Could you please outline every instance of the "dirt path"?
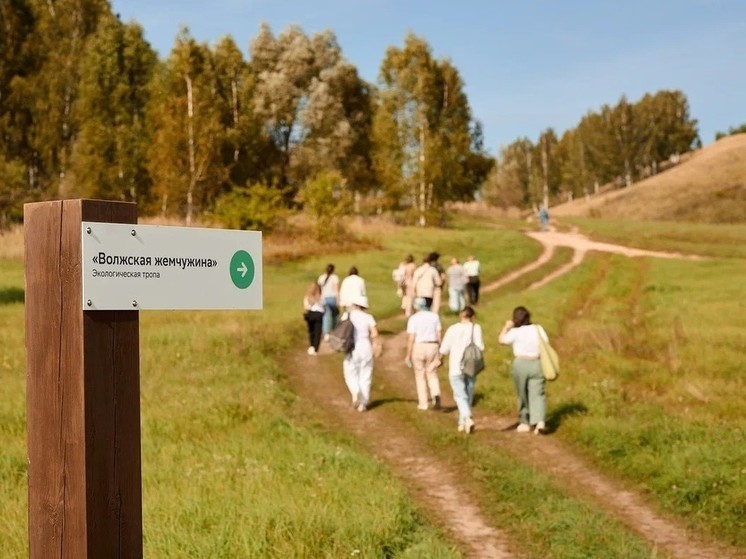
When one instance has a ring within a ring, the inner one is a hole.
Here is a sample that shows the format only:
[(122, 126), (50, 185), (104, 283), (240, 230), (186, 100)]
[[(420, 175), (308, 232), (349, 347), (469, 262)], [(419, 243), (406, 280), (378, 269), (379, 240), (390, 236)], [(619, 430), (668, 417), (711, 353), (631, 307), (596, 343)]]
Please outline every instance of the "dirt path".
[[(347, 391), (341, 379), (341, 366), (323, 345), (320, 356), (314, 357), (299, 352), (291, 357), (287, 367), (291, 381), (302, 396), (316, 402), (327, 402), (322, 412), (329, 425), (352, 433), (376, 456), (385, 461), (392, 471), (403, 480), (419, 504), (459, 545), (466, 557), (502, 559), (516, 557), (505, 534), (487, 520), (481, 511), (477, 500), (459, 481), (458, 472), (424, 445), (415, 429), (391, 412), (385, 404), (395, 401), (406, 401), (416, 405), (412, 375), (401, 365), (405, 354), (406, 333), (384, 336), (385, 352), (375, 365), (372, 406), (367, 413), (353, 411)], [(702, 542), (677, 523), (661, 515), (639, 495), (601, 473), (552, 436), (538, 437), (515, 433), (515, 418), (498, 416), (478, 408), (474, 411), (478, 429), (474, 435), (551, 476), (572, 493), (599, 505), (665, 553), (683, 559), (736, 558), (738, 553), (722, 546)], [(690, 258), (668, 253), (658, 253), (590, 241), (577, 233), (528, 233), (544, 245), (544, 251), (537, 260), (483, 287), (484, 292), (493, 291), (548, 262), (557, 246), (568, 246), (576, 250), (572, 261), (528, 288), (538, 287), (579, 265), (588, 251), (597, 250), (630, 256), (651, 256), (665, 258)], [(443, 404), (446, 409), (455, 407), (448, 388), (443, 386)], [(382, 391), (401, 396), (376, 401), (375, 394)]]

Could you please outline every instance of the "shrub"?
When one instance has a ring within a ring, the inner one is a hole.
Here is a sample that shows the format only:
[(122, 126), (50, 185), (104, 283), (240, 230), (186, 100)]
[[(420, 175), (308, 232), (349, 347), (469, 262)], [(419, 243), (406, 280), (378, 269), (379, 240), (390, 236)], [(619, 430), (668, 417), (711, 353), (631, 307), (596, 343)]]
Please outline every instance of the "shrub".
[(288, 212), (284, 205), (282, 189), (258, 183), (247, 187), (240, 187), (220, 196), (216, 203), (214, 214), (215, 218), (228, 228), (235, 229), (253, 229), (265, 231), (270, 231), (280, 226), (287, 219)]
[(299, 193), (298, 197), (304, 209), (314, 220), (318, 239), (321, 240), (340, 235), (344, 230), (342, 222), (340, 218), (348, 214), (351, 206), (351, 195), (345, 187), (345, 182), (339, 173), (332, 171), (325, 171), (306, 181)]

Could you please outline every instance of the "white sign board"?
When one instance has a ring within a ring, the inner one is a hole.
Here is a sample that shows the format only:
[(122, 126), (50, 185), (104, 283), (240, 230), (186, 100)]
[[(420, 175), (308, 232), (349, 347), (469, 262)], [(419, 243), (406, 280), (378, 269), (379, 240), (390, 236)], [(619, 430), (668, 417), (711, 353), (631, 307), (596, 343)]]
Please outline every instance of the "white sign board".
[(82, 238), (83, 310), (196, 309), (261, 309), (263, 304), (262, 289), (262, 232), (145, 225), (82, 222)]

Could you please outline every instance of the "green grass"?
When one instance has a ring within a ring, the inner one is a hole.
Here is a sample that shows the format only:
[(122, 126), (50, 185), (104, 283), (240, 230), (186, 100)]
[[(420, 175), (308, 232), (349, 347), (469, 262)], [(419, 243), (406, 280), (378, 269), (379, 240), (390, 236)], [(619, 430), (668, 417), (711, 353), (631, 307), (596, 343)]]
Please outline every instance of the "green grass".
[(577, 225), (583, 233), (589, 235), (595, 240), (601, 240), (644, 249), (668, 251), (722, 258), (746, 258), (746, 225), (740, 224), (717, 225), (655, 221), (633, 221), (581, 218), (569, 218), (562, 218), (562, 221)]
[[(746, 339), (746, 284), (735, 279), (746, 276), (746, 262), (731, 259), (694, 262), (593, 256), (575, 273), (519, 298), (499, 298), (488, 305), (487, 330), (496, 331), (515, 303), (525, 304), (547, 328), (564, 362), (561, 380), (549, 386), (550, 424), (561, 436), (614, 475), (633, 481), (644, 493), (650, 493), (668, 512), (681, 517), (688, 525), (746, 549), (746, 527), (743, 522), (746, 499), (746, 413), (740, 397), (744, 394), (743, 355)], [(507, 413), (514, 407), (510, 387), (487, 377), (484, 386), (487, 404)], [(488, 352), (488, 356), (501, 361), (502, 375), (507, 376), (510, 355), (503, 349)]]
[[(367, 280), (371, 310), (378, 318), (395, 315), (399, 304), (389, 275), (404, 255), (440, 251), (443, 261), (475, 252), (483, 266), (485, 283), (539, 256), (540, 246), (503, 223), (456, 220), (452, 229), (440, 231), (405, 228), (377, 240), (381, 249), (265, 266), (265, 309), (260, 312), (141, 312), (141, 372), (145, 555), (161, 557), (342, 557), (356, 553), (364, 557), (459, 557), (454, 545), (412, 502), (405, 488), (379, 462), (367, 456), (354, 439), (327, 430), (302, 412), (276, 357), (303, 345), (305, 335), (300, 301), (307, 286), (332, 261), (342, 276), (353, 263)], [(694, 231), (669, 224), (607, 224), (583, 219), (584, 229), (632, 246), (706, 254), (720, 258), (706, 261), (663, 261), (594, 255), (571, 273), (533, 292), (518, 291), (539, 277), (524, 278), (483, 299), (478, 312), (486, 334), (489, 370), (479, 378), (480, 406), (505, 414), (514, 414), (515, 398), (508, 374), (509, 349), (496, 346), (496, 333), (515, 305), (524, 303), (547, 329), (563, 360), (561, 380), (549, 386), (550, 425), (555, 433), (603, 469), (637, 487), (665, 509), (699, 531), (745, 549), (746, 462), (743, 355), (746, 344), (746, 263), (741, 259), (746, 233), (742, 226), (708, 226)], [(649, 557), (650, 546), (598, 509), (515, 460), (429, 423), (421, 428), (435, 450), (459, 460), (491, 519), (510, 532), (527, 557)], [(0, 557), (26, 557), (25, 360), (23, 350), (22, 264), (6, 260), (0, 265)], [(568, 261), (569, 251), (559, 251), (546, 270)]]
[[(316, 425), (297, 411), (295, 398), (275, 357), (300, 346), (305, 336), (301, 300), (308, 283), (314, 280), (331, 260), (342, 274), (354, 263), (366, 279), (373, 311), (380, 316), (396, 313), (398, 303), (389, 274), (407, 252), (418, 258), (436, 248), (445, 257), (467, 255), (478, 242), (487, 277), (496, 277), (540, 251), (537, 245), (514, 232), (489, 229), (478, 231), (425, 231), (413, 228), (380, 240), (381, 250), (296, 261), (265, 267), (265, 303), (263, 312), (141, 312), (141, 378), (144, 542), (146, 555), (161, 557), (328, 557), (460, 557), (454, 546), (414, 505), (405, 489), (380, 463), (362, 452), (354, 441)], [(4, 349), (0, 361), (0, 519), (0, 557), (26, 557), (25, 363), (23, 344), (22, 266), (17, 260), (0, 263), (0, 340)]]

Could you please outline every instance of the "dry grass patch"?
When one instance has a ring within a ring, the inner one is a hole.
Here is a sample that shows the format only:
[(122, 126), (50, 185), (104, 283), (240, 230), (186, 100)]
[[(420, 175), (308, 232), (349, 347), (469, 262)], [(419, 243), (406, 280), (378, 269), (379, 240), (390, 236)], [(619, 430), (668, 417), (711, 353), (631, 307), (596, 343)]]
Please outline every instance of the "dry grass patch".
[(553, 208), (553, 216), (584, 216), (641, 220), (659, 220), (713, 223), (737, 223), (746, 221), (746, 133), (725, 137), (719, 141), (692, 154), (689, 160), (655, 176), (649, 178), (629, 187), (592, 198), (590, 202), (580, 201)]

